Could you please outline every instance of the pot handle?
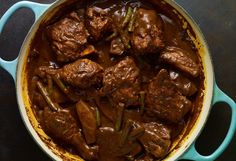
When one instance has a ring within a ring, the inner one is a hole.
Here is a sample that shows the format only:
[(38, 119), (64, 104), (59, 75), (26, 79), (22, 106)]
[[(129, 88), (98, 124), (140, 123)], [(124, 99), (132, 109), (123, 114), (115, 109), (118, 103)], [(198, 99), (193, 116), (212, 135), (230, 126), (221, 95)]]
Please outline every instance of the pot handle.
[[(51, 4), (43, 4), (32, 2), (26, 1), (22, 1), (20, 2), (19, 2), (10, 7), (1, 18), (0, 21), (0, 34), (1, 34), (4, 27), (7, 21), (15, 11), (21, 8), (27, 8), (31, 9), (34, 13), (35, 17), (35, 21), (40, 17)], [(14, 60), (10, 61), (6, 61), (4, 60), (0, 57), (0, 67), (1, 67), (7, 71), (13, 78), (15, 81), (16, 77), (16, 71), (18, 59), (18, 57)]]
[(180, 159), (184, 159), (200, 161), (212, 161), (214, 160), (222, 154), (232, 140), (236, 130), (236, 105), (234, 101), (221, 90), (219, 88), (215, 82), (214, 89), (214, 94), (212, 102), (212, 106), (213, 105), (219, 102), (224, 102), (228, 104), (230, 106), (232, 114), (231, 117), (231, 121), (230, 126), (228, 130), (227, 134), (225, 138), (221, 144), (211, 155), (205, 156), (202, 155), (198, 153), (195, 147), (195, 142), (190, 146), (188, 150)]

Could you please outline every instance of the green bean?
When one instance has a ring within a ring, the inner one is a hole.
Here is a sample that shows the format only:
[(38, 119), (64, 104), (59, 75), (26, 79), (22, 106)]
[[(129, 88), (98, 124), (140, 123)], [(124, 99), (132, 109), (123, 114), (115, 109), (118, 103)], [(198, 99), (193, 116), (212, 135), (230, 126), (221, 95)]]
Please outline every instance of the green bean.
[(120, 37), (126, 49), (130, 49), (131, 48), (130, 43), (129, 37), (128, 37), (124, 31), (120, 30), (119, 31)]
[(142, 91), (140, 93), (140, 103), (141, 105), (140, 110), (141, 114), (143, 114), (145, 109), (145, 93), (146, 92)]
[(53, 90), (53, 84), (52, 79), (50, 75), (47, 75), (47, 77), (48, 87), (47, 87), (49, 95), (51, 95)]
[(129, 7), (127, 12), (126, 13), (124, 20), (122, 24), (122, 28), (124, 28), (129, 22), (133, 12), (133, 9), (130, 7)]
[(67, 88), (63, 83), (58, 77), (59, 76), (53, 75), (52, 77), (55, 82), (62, 91), (66, 94), (70, 93), (69, 92)]
[(117, 34), (120, 36), (121, 40), (124, 45), (126, 49), (130, 49), (131, 48), (130, 43), (130, 39), (127, 31), (127, 34), (126, 31), (123, 30), (119, 24), (115, 23), (114, 26), (115, 24)]
[(120, 131), (123, 117), (124, 109), (125, 109), (124, 105), (119, 107), (118, 108), (118, 113), (117, 111), (118, 116), (115, 124), (115, 129), (116, 131)]
[(134, 30), (134, 26), (136, 18), (136, 15), (137, 7), (135, 7), (132, 14), (131, 18), (128, 25), (128, 30), (129, 32), (133, 32)]
[(52, 77), (55, 82), (63, 93), (65, 93), (70, 100), (71, 98), (71, 101), (76, 101), (74, 102), (78, 101), (78, 98), (72, 94), (71, 94), (69, 90), (64, 84), (58, 77), (59, 76), (53, 75)]
[(122, 147), (125, 143), (131, 130), (132, 130), (132, 125), (133, 125), (131, 120), (127, 120), (127, 121), (123, 130), (122, 129), (121, 140), (121, 145)]
[(99, 109), (96, 107), (95, 111), (96, 109), (96, 117), (97, 127), (100, 127), (101, 126), (101, 122), (100, 113)]
[(104, 40), (109, 41), (116, 37), (118, 34), (116, 31), (114, 32)]
[(57, 103), (53, 103), (53, 102), (49, 96), (49, 95), (46, 89), (39, 80), (38, 82), (37, 80), (37, 86), (40, 92), (45, 100), (48, 104), (50, 108), (54, 111), (58, 111), (60, 108), (60, 107)]

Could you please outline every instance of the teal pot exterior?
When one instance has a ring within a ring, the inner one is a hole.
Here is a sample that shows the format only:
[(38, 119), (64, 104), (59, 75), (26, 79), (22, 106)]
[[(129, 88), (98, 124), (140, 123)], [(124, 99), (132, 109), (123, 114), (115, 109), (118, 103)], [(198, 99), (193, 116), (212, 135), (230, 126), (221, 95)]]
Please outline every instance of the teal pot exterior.
[[(202, 56), (204, 71), (206, 77), (205, 84), (206, 91), (204, 94), (203, 109), (199, 116), (199, 117), (189, 135), (181, 142), (180, 147), (172, 151), (164, 160), (172, 161), (174, 160), (185, 159), (201, 161), (210, 161), (214, 160), (222, 154), (227, 147), (231, 141), (235, 133), (236, 127), (236, 104), (232, 99), (219, 89), (215, 81), (212, 63), (207, 43), (206, 42), (202, 33), (192, 18), (188, 15), (186, 11), (173, 1), (171, 0), (163, 0), (163, 3), (167, 3), (173, 7), (188, 23), (191, 27), (201, 43), (201, 48)], [(21, 8), (28, 8), (34, 12), (35, 16), (35, 22), (32, 27), (27, 36), (22, 46), (19, 56), (14, 60), (10, 61), (6, 61), (0, 58), (0, 66), (4, 69), (11, 75), (14, 80), (16, 85), (17, 97), (19, 107), (21, 115), (26, 127), (34, 139), (43, 150), (54, 160), (63, 160), (62, 154), (59, 152), (55, 152), (56, 150), (48, 147), (43, 140), (39, 135), (44, 132), (38, 132), (33, 125), (32, 120), (30, 120), (26, 108), (29, 104), (27, 104), (23, 98), (25, 94), (22, 88), (24, 81), (24, 75), (22, 75), (25, 68), (26, 61), (28, 50), (27, 50), (31, 40), (37, 30), (39, 25), (43, 19), (47, 16), (51, 14), (52, 16), (53, 9), (61, 5), (66, 0), (61, 0), (51, 4), (42, 4), (26, 1), (22, 1), (15, 4), (4, 14), (0, 20), (0, 35), (7, 21), (12, 14), (17, 10)], [(207, 120), (211, 108), (214, 104), (219, 102), (223, 102), (227, 103), (230, 107), (232, 113), (230, 126), (224, 140), (221, 144), (211, 155), (205, 156), (198, 153), (195, 147), (195, 142), (197, 138), (201, 132)], [(71, 154), (65, 154), (64, 157)], [(79, 160), (81, 159), (74, 157)]]

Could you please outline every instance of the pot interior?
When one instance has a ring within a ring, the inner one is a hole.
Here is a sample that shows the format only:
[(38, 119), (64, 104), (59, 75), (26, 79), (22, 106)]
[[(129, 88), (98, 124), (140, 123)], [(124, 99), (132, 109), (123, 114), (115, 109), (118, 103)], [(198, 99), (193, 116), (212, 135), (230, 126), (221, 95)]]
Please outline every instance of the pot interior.
[[(200, 30), (192, 19), (181, 7), (171, 0), (165, 0), (161, 1), (162, 7), (168, 7), (177, 18), (181, 20), (182, 26), (186, 31), (186, 32), (191, 38), (197, 49), (202, 62), (202, 71), (204, 79), (202, 86), (202, 90), (199, 94), (198, 99), (199, 104), (194, 109), (194, 114), (188, 122), (186, 127), (183, 131), (181, 135), (174, 142), (168, 156), (163, 160), (175, 160), (183, 154), (185, 150), (189, 147), (199, 134), (205, 123), (210, 109), (212, 95), (213, 89), (213, 73), (212, 64), (209, 52), (208, 47)], [(33, 26), (27, 36), (22, 47), (20, 54), (17, 73), (17, 97), (21, 114), (27, 128), (35, 140), (44, 151), (51, 156), (54, 160), (82, 160), (79, 156), (72, 154), (60, 147), (52, 141), (52, 139), (45, 134), (36, 118), (32, 109), (28, 91), (27, 66), (27, 61), (29, 53), (31, 43), (39, 27), (43, 24), (47, 22), (56, 14), (61, 11), (61, 9), (71, 5), (75, 2), (79, 2), (75, 0), (65, 1), (67, 0), (61, 0), (53, 4)], [(154, 0), (147, 0), (154, 4), (158, 2)], [(81, 4), (85, 1), (81, 1), (80, 0)]]

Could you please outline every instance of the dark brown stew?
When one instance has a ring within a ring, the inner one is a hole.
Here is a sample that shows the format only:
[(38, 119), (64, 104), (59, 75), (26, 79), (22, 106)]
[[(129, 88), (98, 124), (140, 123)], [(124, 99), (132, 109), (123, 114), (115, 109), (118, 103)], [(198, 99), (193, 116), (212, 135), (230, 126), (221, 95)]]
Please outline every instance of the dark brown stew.
[(58, 144), (72, 153), (80, 155), (84, 160), (117, 161), (131, 160), (136, 161), (150, 161), (163, 158), (167, 155), (173, 142), (180, 134), (198, 107), (204, 79), (200, 57), (197, 50), (187, 33), (182, 27), (182, 23), (169, 7), (165, 7), (160, 1), (153, 4), (141, 1), (102, 0), (90, 2), (80, 5), (76, 3), (67, 7), (57, 14), (49, 21), (41, 25), (32, 43), (27, 65), (29, 93), (33, 109), (37, 118), (45, 132)]

